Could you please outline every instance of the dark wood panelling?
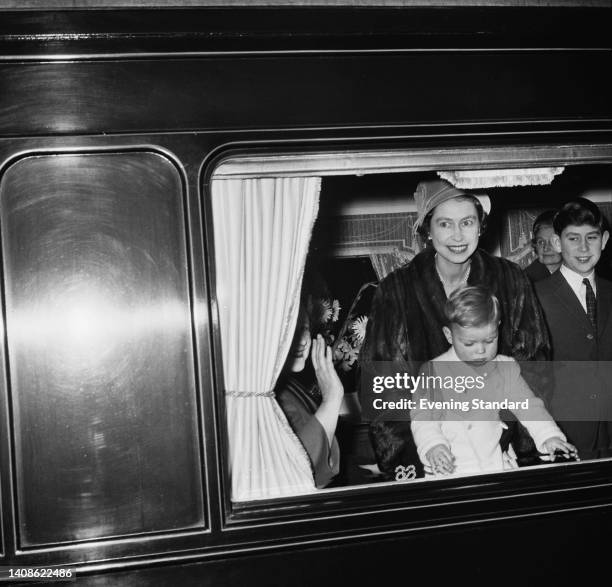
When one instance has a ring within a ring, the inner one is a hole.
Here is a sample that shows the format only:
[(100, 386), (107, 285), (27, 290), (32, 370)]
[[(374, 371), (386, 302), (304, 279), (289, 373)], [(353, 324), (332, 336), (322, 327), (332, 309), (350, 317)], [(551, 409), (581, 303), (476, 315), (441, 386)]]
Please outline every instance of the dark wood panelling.
[(135, 9), (131, 4), (119, 10), (73, 10), (5, 12), (0, 20), (0, 52), (6, 55), (126, 53), (148, 52), (260, 50), (327, 50), (455, 48), (517, 48), (526, 47), (549, 48), (609, 48), (609, 5), (603, 0), (588, 8), (567, 2), (553, 10), (526, 2), (513, 6), (462, 5), (460, 10), (441, 2), (431, 8), (414, 2), (400, 10), (397, 6), (359, 7), (285, 7), (255, 6), (247, 2), (247, 7), (212, 7), (188, 10), (166, 9)]
[[(464, 526), (457, 528), (440, 527), (402, 537), (367, 539), (342, 547), (328, 545), (288, 551), (261, 553), (257, 556), (229, 555), (218, 560), (181, 565), (169, 565), (122, 572), (113, 575), (79, 576), (79, 585), (94, 587), (129, 587), (142, 585), (196, 587), (207, 585), (218, 587), (233, 587), (237, 585), (305, 587), (335, 585), (367, 586), (374, 585), (394, 585), (405, 581), (436, 585), (464, 580), (471, 585), (490, 586), (492, 576), (498, 584), (550, 585), (554, 576), (560, 585), (578, 585), (586, 581), (598, 581), (595, 569), (605, 572), (608, 546), (604, 540), (581, 539), (612, 518), (610, 510), (599, 509), (571, 513), (561, 517), (545, 516)], [(547, 541), (554, 541), (558, 553), (571, 551), (577, 562), (569, 563), (559, 556), (540, 557), (533, 554)], [(513, 571), (505, 570), (500, 560), (509, 551), (517, 568)], [(439, 560), (441, 548), (445, 548), (443, 565)]]
[(0, 65), (0, 134), (63, 134), (160, 130), (229, 129), (374, 125), (405, 125), (429, 123), (466, 123), (477, 120), (572, 119), (610, 119), (611, 87), (602, 83), (602, 72), (612, 70), (612, 52), (583, 52), (556, 53), (518, 52), (482, 53), (438, 53), (280, 57), (239, 57), (163, 60), (142, 60), (36, 64), (6, 63)]

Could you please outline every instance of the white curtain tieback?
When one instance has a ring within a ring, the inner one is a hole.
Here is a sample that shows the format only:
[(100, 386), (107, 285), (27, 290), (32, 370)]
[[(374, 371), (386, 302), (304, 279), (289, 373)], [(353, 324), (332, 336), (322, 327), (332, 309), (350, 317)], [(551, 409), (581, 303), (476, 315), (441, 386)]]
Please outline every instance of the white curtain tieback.
[(230, 391), (226, 391), (226, 396), (238, 398), (259, 397), (275, 397), (274, 391), (263, 391), (259, 392), (251, 391)]

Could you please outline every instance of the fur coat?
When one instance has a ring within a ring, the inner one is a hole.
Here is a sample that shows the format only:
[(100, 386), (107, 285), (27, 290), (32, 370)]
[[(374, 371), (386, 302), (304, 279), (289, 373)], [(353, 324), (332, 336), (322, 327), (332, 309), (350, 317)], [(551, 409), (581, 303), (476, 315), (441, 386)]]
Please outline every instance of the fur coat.
[[(447, 298), (435, 267), (433, 248), (429, 248), (416, 256), (411, 262), (388, 275), (379, 285), (373, 301), (365, 339), (360, 355), (360, 362), (394, 361), (398, 369), (415, 374), (423, 363), (444, 353), (450, 347), (442, 330), (444, 323), (444, 306)], [(548, 360), (550, 352), (548, 334), (540, 307), (529, 280), (517, 265), (507, 260), (492, 256), (479, 249), (472, 256), (468, 285), (483, 285), (499, 298), (502, 314), (498, 342), (498, 353), (512, 357), (519, 361)], [(397, 465), (420, 465), (410, 430), (410, 421), (385, 422), (384, 415), (372, 423), (371, 435), (380, 470), (391, 475)], [(546, 400), (549, 393), (548, 383), (535, 368), (533, 373), (522, 373), (535, 393)], [(525, 431), (513, 445), (519, 456), (534, 450)], [(508, 419), (508, 414), (502, 414), (503, 419)]]

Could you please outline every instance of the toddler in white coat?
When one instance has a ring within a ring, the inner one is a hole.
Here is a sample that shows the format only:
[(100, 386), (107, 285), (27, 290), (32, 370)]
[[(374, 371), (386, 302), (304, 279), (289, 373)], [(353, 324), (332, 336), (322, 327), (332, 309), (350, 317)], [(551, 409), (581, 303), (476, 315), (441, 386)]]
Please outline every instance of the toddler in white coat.
[(453, 292), (446, 303), (445, 314), (447, 325), (443, 327), (443, 332), (451, 346), (449, 350), (426, 364), (422, 373), (432, 385), (419, 388), (414, 397), (416, 408), (411, 410), (411, 427), (418, 453), (428, 475), (460, 475), (503, 470), (508, 462), (502, 453), (499, 442), (504, 425), (499, 416), (499, 409), (510, 409), (525, 426), (533, 438), (539, 451), (550, 455), (550, 460), (554, 460), (557, 451), (567, 458), (577, 458), (576, 448), (569, 443), (544, 406), (543, 401), (535, 396), (521, 375), (519, 365), (513, 358), (497, 354), (500, 317), (500, 306), (496, 297), (485, 288), (478, 286), (464, 286)]

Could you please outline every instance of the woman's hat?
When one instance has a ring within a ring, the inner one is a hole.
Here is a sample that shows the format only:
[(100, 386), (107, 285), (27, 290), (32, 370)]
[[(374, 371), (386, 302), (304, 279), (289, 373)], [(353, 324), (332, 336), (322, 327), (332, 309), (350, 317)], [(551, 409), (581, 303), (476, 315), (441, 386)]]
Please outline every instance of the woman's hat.
[(417, 208), (417, 218), (414, 224), (414, 231), (416, 232), (423, 222), (427, 214), (440, 204), (450, 199), (463, 196), (476, 197), (480, 202), (484, 211), (488, 214), (491, 208), (490, 198), (485, 194), (475, 194), (455, 188), (452, 184), (445, 180), (437, 179), (436, 180), (422, 181), (417, 186), (414, 196)]

